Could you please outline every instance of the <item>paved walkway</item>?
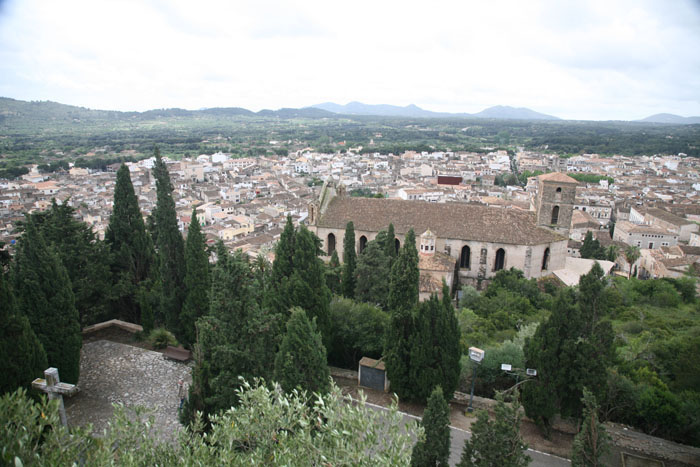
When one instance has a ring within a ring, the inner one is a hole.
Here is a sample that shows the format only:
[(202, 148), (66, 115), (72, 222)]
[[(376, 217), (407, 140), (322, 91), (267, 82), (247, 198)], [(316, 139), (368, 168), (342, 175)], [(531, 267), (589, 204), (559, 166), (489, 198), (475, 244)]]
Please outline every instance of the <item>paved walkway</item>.
[(155, 420), (155, 426), (163, 440), (172, 439), (175, 433), (181, 429), (177, 416), (179, 403), (177, 381), (182, 378), (188, 386), (191, 382), (190, 366), (185, 364), (165, 359), (161, 353), (105, 340), (98, 340), (93, 342), (86, 342), (82, 348), (80, 380), (78, 384), (80, 390), (79, 394), (65, 401), (67, 416), (69, 424), (80, 426), (92, 423), (95, 434), (102, 432), (113, 412), (112, 403), (121, 403), (128, 407), (142, 406), (151, 410)]

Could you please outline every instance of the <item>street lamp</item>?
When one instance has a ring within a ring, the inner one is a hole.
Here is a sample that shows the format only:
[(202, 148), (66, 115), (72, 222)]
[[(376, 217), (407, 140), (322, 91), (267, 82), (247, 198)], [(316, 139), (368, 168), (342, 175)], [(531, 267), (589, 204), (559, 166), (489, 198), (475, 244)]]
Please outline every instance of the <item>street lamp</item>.
[(480, 364), (484, 357), (485, 351), (481, 349), (474, 347), (469, 347), (469, 358), (474, 362), (475, 362), (472, 379), (472, 383), (469, 404), (467, 410), (469, 413), (473, 412), (473, 400), (475, 383), (477, 367)]

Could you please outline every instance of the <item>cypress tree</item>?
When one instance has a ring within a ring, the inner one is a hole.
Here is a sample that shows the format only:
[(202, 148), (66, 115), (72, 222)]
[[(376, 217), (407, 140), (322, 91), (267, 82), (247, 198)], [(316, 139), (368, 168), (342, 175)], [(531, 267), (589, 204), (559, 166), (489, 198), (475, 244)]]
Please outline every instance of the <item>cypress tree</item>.
[(460, 371), (459, 361), (461, 354), (459, 345), (460, 335), (455, 315), (451, 305), (439, 300), (435, 293), (429, 299), (419, 304), (415, 313), (410, 339), (411, 345), (409, 368), (409, 376), (411, 384), (403, 390), (403, 394), (406, 398), (422, 402), (428, 398), (435, 385), (439, 385), (444, 388), (445, 397), (449, 400), (457, 387)]
[(157, 250), (161, 284), (160, 312), (165, 319), (166, 327), (172, 331), (179, 339), (183, 338), (180, 317), (185, 294), (184, 279), (186, 269), (184, 257), (184, 244), (182, 236), (178, 230), (177, 215), (172, 194), (173, 188), (167, 168), (160, 155), (159, 148), (154, 148), (155, 163), (153, 169), (153, 174), (156, 180), (157, 202), (154, 214), (157, 236)]
[(609, 450), (609, 437), (602, 423), (600, 423), (598, 413), (598, 405), (594, 395), (584, 387), (582, 402), (584, 406), (583, 412), (584, 418), (581, 428), (574, 440), (571, 458), (571, 463), (573, 467), (597, 467), (605, 465), (602, 458)]
[(271, 280), (271, 285), (272, 289), (265, 299), (266, 306), (281, 315), (288, 316), (289, 310), (292, 305), (289, 295), (289, 281), (294, 269), (294, 253), (296, 232), (291, 218), (288, 214), (287, 220), (279, 241), (275, 249), (275, 258), (272, 265)]
[(412, 228), (406, 235), (404, 244), (398, 256), (391, 269), (389, 294), (387, 303), (389, 310), (395, 311), (402, 310), (410, 310), (418, 303), (419, 293), (419, 282), (418, 253), (415, 244), (415, 235)]
[(355, 240), (354, 225), (352, 221), (347, 223), (344, 238), (343, 266), (342, 279), (342, 292), (345, 297), (350, 298), (354, 297), (356, 282), (355, 270), (356, 266), (356, 261)]
[(479, 411), (476, 422), (471, 427), (472, 434), (471, 438), (466, 440), (458, 467), (525, 467), (533, 460), (525, 454), (527, 447), (520, 435), (520, 428), (521, 416), (519, 411), (520, 407), (516, 393), (513, 398), (513, 402), (509, 405), (504, 402), (502, 393), (496, 394), (497, 403), (494, 409), (494, 420), (490, 420), (488, 412), (484, 410)]
[(387, 233), (384, 242), (385, 254), (389, 260), (389, 265), (390, 269), (393, 265), (393, 261), (397, 258), (398, 252), (395, 243), (395, 235), (393, 223), (390, 223), (388, 227)]
[(400, 395), (410, 394), (412, 383), (410, 379), (412, 338), (415, 326), (413, 309), (418, 302), (418, 282), (419, 278), (418, 259), (413, 230), (409, 230), (406, 236), (406, 240), (391, 270), (390, 287), (387, 305), (390, 313), (390, 323), (385, 341), (385, 359), (388, 377), (395, 392)]
[(151, 238), (146, 231), (145, 226), (134, 190), (128, 167), (123, 163), (117, 173), (114, 195), (113, 209), (105, 235), (105, 241), (109, 247), (111, 253), (110, 266), (113, 281), (111, 302), (112, 310), (112, 315), (133, 322), (142, 322), (142, 303), (148, 302), (146, 296), (146, 289), (139, 290), (140, 286), (150, 277), (154, 260), (154, 253)]
[(291, 305), (301, 307), (308, 314), (309, 318), (315, 320), (317, 327), (323, 337), (323, 341), (328, 347), (331, 332), (330, 327), (330, 304), (331, 294), (325, 283), (325, 270), (322, 260), (318, 257), (320, 250), (320, 240), (302, 224), (296, 233), (295, 238), (295, 244), (293, 260), (294, 270), (289, 281), (289, 296)]
[(434, 467), (436, 466), (445, 467), (449, 466), (450, 444), (451, 437), (450, 430), (449, 406), (443, 395), (441, 387), (437, 386), (431, 393), (421, 423), (425, 432), (425, 439), (419, 442), (414, 446), (411, 458), (411, 467)]
[(363, 252), (359, 255), (356, 270), (357, 279), (355, 293), (355, 298), (361, 301), (377, 305), (386, 310), (389, 289), (389, 284), (386, 279), (390, 273), (390, 264), (389, 260), (386, 256), (383, 246), (377, 239), (369, 242)]
[(332, 254), (328, 265), (326, 271), (326, 283), (331, 293), (336, 294), (341, 294), (341, 267), (338, 255), (335, 249)]
[(47, 244), (55, 249), (68, 273), (74, 294), (76, 307), (80, 315), (80, 321), (82, 325), (91, 324), (105, 319), (108, 313), (107, 302), (107, 294), (110, 289), (109, 258), (108, 251), (105, 244), (97, 239), (91, 227), (75, 218), (75, 210), (66, 204), (58, 205), (53, 198), (51, 208), (45, 212), (31, 214), (32, 219), (38, 227)]
[(80, 351), (82, 344), (82, 339), (78, 313), (69, 277), (56, 252), (47, 245), (31, 217), (26, 225), (26, 229), (20, 240), (14, 274), (20, 311), (28, 318), (34, 332), (44, 348), (49, 365), (58, 368), (64, 381), (74, 384), (78, 382), (80, 367)]
[(309, 392), (325, 394), (330, 390), (330, 374), (326, 358), (326, 349), (322, 343), (321, 334), (316, 330), (315, 321), (310, 320), (302, 308), (294, 307), (287, 323), (287, 328), (275, 360), (274, 378), (284, 390), (288, 392), (298, 388)]
[(239, 386), (239, 375), (248, 380), (258, 377), (270, 379), (273, 373), (277, 336), (275, 331), (279, 326), (274, 315), (270, 315), (264, 308), (260, 308), (256, 300), (250, 266), (240, 251), (230, 256), (220, 241), (217, 246), (218, 261), (213, 269), (211, 278), (210, 309), (207, 315), (196, 321), (197, 341), (195, 347), (195, 366), (189, 400), (182, 414), (182, 421), (190, 422), (195, 411), (201, 411), (207, 416), (228, 408), (238, 403), (236, 390)]
[(185, 248), (185, 257), (186, 269), (185, 280), (186, 295), (183, 305), (181, 316), (182, 338), (185, 344), (192, 344), (196, 341), (195, 328), (195, 320), (207, 313), (209, 306), (209, 294), (210, 284), (208, 255), (206, 251), (205, 239), (196, 216), (196, 209), (193, 209), (191, 222), (189, 228)]
[(26, 316), (19, 312), (8, 282), (0, 268), (0, 376), (0, 395), (14, 391), (19, 387), (24, 387), (28, 389), (33, 379), (42, 376), (44, 371), (48, 366), (47, 359), (43, 347), (34, 333)]

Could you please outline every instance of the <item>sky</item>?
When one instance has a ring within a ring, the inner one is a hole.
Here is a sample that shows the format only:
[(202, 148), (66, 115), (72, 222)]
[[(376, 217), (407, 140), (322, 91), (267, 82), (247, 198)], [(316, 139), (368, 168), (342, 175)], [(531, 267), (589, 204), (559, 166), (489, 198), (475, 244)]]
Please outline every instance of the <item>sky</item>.
[(140, 111), (161, 108), (243, 107), (252, 110), (310, 106), (321, 102), (414, 105), (433, 111), (474, 113), (495, 105), (521, 106), (567, 119), (632, 120), (663, 112), (689, 116), (700, 115), (700, 0), (484, 1), (334, 0), (116, 0), (0, 0), (0, 96), (24, 100), (48, 100), (96, 109)]

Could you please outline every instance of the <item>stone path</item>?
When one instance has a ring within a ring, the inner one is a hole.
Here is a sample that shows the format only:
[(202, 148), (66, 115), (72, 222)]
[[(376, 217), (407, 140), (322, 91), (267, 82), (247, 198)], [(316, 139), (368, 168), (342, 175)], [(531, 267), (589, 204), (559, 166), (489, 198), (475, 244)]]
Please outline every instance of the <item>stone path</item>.
[(187, 385), (191, 384), (191, 369), (190, 365), (165, 359), (161, 353), (119, 343), (103, 340), (84, 343), (81, 355), (81, 370), (78, 395), (65, 400), (68, 421), (70, 425), (81, 426), (92, 422), (95, 433), (100, 433), (106, 428), (113, 411), (111, 403), (121, 403), (128, 407), (142, 406), (151, 410), (155, 420), (155, 426), (161, 438), (165, 440), (173, 439), (174, 434), (181, 429), (177, 416), (179, 403), (177, 382), (182, 379)]

